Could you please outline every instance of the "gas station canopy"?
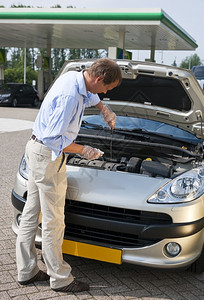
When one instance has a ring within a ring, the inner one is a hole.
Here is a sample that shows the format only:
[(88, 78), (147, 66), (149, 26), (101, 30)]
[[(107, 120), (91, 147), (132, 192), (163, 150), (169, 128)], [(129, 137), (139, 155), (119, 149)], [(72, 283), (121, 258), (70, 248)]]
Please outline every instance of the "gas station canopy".
[(52, 9), (14, 8), (6, 9), (1, 7), (0, 12), (0, 47), (51, 48), (76, 48), (99, 49), (107, 49), (110, 47), (120, 47), (124, 49), (135, 50), (195, 50), (197, 47), (196, 41), (182, 28), (161, 9), (149, 9), (96, 10), (78, 9), (72, 8), (66, 9), (56, 8)]
[[(35, 9), (31, 8), (9, 8), (11, 9), (0, 8), (0, 48), (6, 47), (29, 48), (47, 48), (47, 57), (51, 58), (51, 48), (88, 49), (108, 49), (108, 57), (113, 59), (119, 57), (117, 50), (122, 54), (123, 59), (128, 52), (125, 50), (150, 50), (150, 61), (154, 61), (155, 53), (156, 50), (195, 50), (197, 47), (196, 41), (161, 9), (134, 9), (130, 11), (126, 9), (118, 10), (97, 10), (77, 9), (73, 8), (65, 9), (58, 8), (46, 9), (39, 8)], [(44, 90), (50, 85), (51, 79), (51, 68), (49, 64), (48, 70), (44, 72), (41, 62), (38, 66), (38, 91), (41, 98), (43, 98)], [(24, 82), (26, 82), (26, 51), (24, 51)], [(4, 81), (3, 67), (0, 65), (0, 81)], [(42, 57), (39, 57), (42, 63)]]

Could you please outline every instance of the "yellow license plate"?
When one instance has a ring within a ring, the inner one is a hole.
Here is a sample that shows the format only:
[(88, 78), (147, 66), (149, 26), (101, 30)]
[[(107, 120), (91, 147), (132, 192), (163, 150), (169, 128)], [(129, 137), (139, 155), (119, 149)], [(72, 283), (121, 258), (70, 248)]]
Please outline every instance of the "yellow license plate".
[(62, 247), (62, 251), (63, 253), (86, 258), (93, 259), (106, 262), (118, 264), (121, 264), (122, 251), (121, 250), (104, 247), (78, 242), (68, 240), (64, 240), (63, 243)]

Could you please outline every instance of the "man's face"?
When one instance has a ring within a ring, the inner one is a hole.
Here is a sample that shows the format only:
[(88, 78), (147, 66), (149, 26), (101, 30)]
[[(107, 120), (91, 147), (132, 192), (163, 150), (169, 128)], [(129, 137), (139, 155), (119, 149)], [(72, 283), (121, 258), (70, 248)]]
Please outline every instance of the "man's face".
[(102, 93), (106, 94), (107, 92), (107, 91), (111, 90), (116, 87), (118, 86), (119, 82), (118, 80), (110, 84), (104, 84), (103, 79), (102, 77), (99, 77), (95, 79), (94, 83), (91, 88), (90, 92), (92, 92), (94, 94)]

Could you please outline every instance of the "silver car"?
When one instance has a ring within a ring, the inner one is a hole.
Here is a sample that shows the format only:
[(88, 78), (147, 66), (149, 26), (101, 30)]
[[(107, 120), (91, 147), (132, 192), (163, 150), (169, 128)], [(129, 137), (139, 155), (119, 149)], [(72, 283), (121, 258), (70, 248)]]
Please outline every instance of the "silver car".
[[(106, 94), (99, 94), (102, 101), (117, 114), (116, 128), (112, 131), (107, 127), (98, 111), (94, 108), (86, 109), (80, 132), (77, 138), (76, 143), (90, 145), (104, 151), (103, 157), (97, 160), (89, 161), (77, 154), (67, 154), (66, 159), (68, 188), (66, 196), (65, 217), (66, 224), (63, 247), (63, 253), (119, 264), (124, 262), (144, 266), (169, 269), (189, 269), (195, 272), (202, 272), (204, 268), (204, 165), (203, 161), (204, 115), (204, 94), (192, 72), (184, 69), (151, 63), (123, 60), (117, 60), (118, 64), (122, 70), (123, 80), (121, 85)], [(27, 195), (27, 187), (28, 169), (23, 155), (12, 193), (12, 201), (14, 208), (13, 230), (17, 234), (23, 208)], [(59, 75), (72, 70), (80, 71), (92, 65), (92, 59), (66, 62)], [(36, 238), (36, 244), (41, 245), (41, 228), (39, 223), (39, 229)]]

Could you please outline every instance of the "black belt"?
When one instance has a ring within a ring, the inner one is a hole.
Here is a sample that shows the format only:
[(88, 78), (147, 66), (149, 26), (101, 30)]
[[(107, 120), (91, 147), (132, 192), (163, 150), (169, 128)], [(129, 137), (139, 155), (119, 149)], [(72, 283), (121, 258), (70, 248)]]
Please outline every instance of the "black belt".
[(44, 143), (40, 140), (34, 135), (32, 135), (31, 138), (32, 139), (39, 143), (43, 144)]

